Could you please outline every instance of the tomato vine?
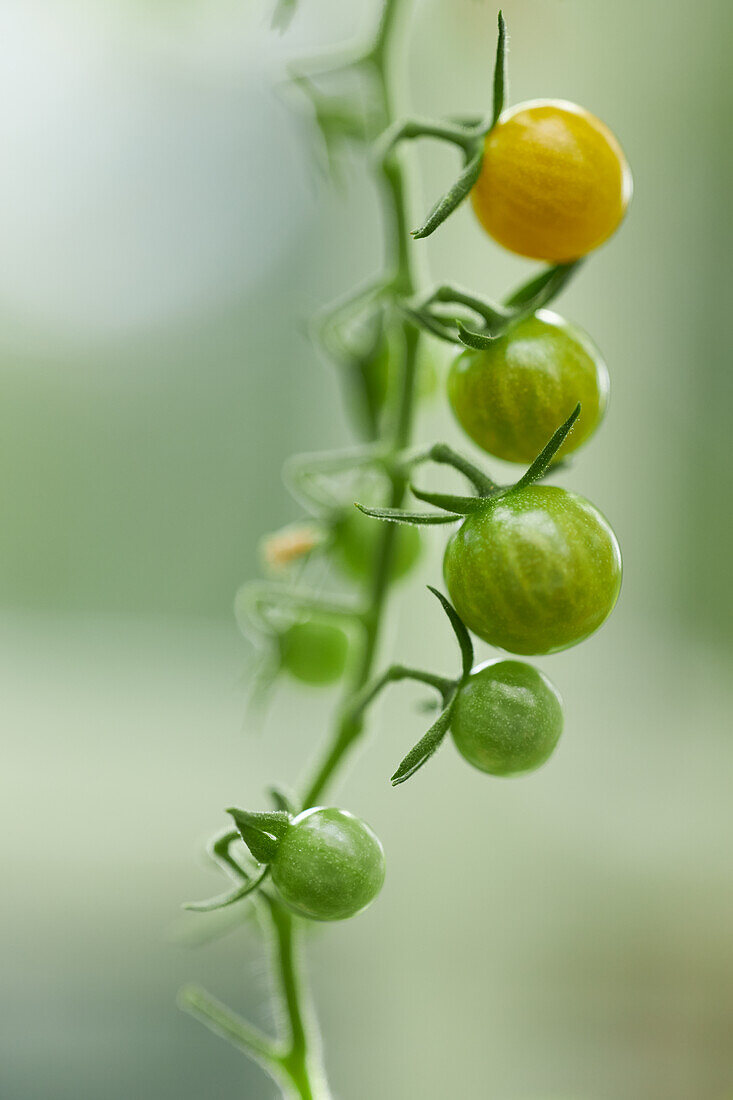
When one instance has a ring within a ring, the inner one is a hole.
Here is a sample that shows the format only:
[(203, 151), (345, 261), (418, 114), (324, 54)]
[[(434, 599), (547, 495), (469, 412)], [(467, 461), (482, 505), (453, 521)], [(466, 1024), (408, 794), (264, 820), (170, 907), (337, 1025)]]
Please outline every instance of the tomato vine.
[[(505, 110), (507, 32), (500, 12), (491, 111), (470, 119), (394, 119), (399, 24), (408, 0), (383, 0), (378, 27), (365, 46), (291, 67), (292, 88), (308, 100), (330, 161), (344, 140), (370, 147), (383, 207), (385, 257), (380, 275), (332, 307), (314, 324), (314, 335), (343, 373), (356, 426), (367, 441), (349, 451), (297, 456), (286, 466), (285, 484), (309, 514), (308, 520), (269, 537), (264, 547), (265, 562), (284, 577), (245, 584), (235, 602), (239, 624), (263, 650), (262, 677), (269, 680), (284, 671), (307, 684), (325, 684), (346, 676), (346, 688), (321, 757), (297, 796), (271, 788), (272, 809), (254, 812), (231, 808), (232, 826), (213, 838), (208, 855), (231, 881), (231, 890), (188, 908), (206, 911), (240, 904), (255, 905), (269, 929), (282, 1029), (270, 1038), (198, 987), (180, 993), (180, 1006), (259, 1063), (288, 1097), (329, 1100), (320, 1036), (306, 988), (300, 957), (300, 921), (343, 919), (361, 910), (377, 895), (385, 870), (381, 845), (368, 826), (343, 810), (320, 805), (350, 751), (362, 735), (369, 706), (387, 685), (412, 679), (436, 691), (439, 716), (393, 772), (393, 785), (407, 781), (432, 758), (450, 730), (458, 752), (472, 765), (492, 775), (518, 775), (546, 762), (562, 731), (560, 694), (546, 677), (522, 661), (496, 660), (475, 667), (472, 634), (515, 654), (547, 653), (577, 643), (598, 627), (612, 610), (620, 587), (621, 565), (615, 535), (598, 511), (576, 494), (540, 484), (575, 446), (567, 439), (582, 413), (580, 397), (590, 406), (577, 437), (589, 437), (604, 414), (606, 369), (587, 337), (541, 310), (560, 294), (590, 251), (615, 230), (630, 196), (630, 175), (615, 137), (597, 119), (573, 105), (551, 101)], [(450, 676), (396, 664), (374, 675), (391, 586), (411, 567), (419, 551), (417, 527), (459, 523), (446, 551), (444, 574), (451, 600), (434, 588), (460, 649), (460, 669)], [(431, 235), (469, 195), (480, 223), (506, 247), (551, 264), (499, 302), (446, 284), (419, 294), (412, 241)], [(411, 450), (426, 335), (455, 347), (451, 399), (458, 421), (479, 446), (500, 457), (530, 461), (527, 470), (511, 485), (500, 486), (487, 471), (445, 443)], [(460, 172), (417, 229), (410, 232), (402, 145), (423, 138), (446, 142), (462, 155)], [(350, 588), (327, 594), (293, 576), (292, 568), (325, 558), (350, 575)], [(469, 494), (435, 492), (415, 485), (415, 474), (431, 462), (451, 467), (471, 484)], [(319, 81), (358, 75), (368, 92), (326, 95)], [(546, 178), (514, 187), (526, 155), (540, 158)], [(361, 512), (351, 510), (332, 480), (346, 477)], [(558, 131), (575, 152), (568, 162), (551, 147)], [(280, 0), (275, 17), (282, 27), (293, 13), (294, 0)], [(406, 509), (408, 492), (432, 510)], [(567, 208), (556, 200), (568, 191), (575, 201)]]

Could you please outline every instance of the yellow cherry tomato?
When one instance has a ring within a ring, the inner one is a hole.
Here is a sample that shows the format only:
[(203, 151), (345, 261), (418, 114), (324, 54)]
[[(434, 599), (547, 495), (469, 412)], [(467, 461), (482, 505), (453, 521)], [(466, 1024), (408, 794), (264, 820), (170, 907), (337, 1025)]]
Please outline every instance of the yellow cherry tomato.
[(487, 136), (481, 174), (471, 193), (474, 210), (483, 227), (499, 244), (520, 255), (553, 263), (574, 261), (599, 246), (616, 230), (624, 216), (632, 194), (632, 177), (626, 158), (615, 136), (598, 118), (577, 105), (565, 101), (539, 100), (517, 105), (504, 113)]

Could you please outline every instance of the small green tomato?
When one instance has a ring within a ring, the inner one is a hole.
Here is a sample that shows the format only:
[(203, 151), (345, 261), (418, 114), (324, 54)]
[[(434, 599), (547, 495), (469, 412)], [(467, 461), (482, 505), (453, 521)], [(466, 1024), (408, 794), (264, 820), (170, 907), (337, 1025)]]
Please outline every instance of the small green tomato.
[(488, 453), (506, 461), (530, 463), (542, 449), (558, 425), (566, 419), (577, 404), (581, 403), (581, 413), (575, 426), (558, 452), (558, 459), (576, 450), (595, 432), (603, 417), (607, 404), (609, 384), (607, 368), (598, 350), (586, 334), (550, 311), (541, 311), (517, 324), (485, 350), (467, 350), (458, 355), (451, 365), (448, 382), (449, 400), (457, 419), (470, 438)]
[[(355, 508), (349, 510), (337, 524), (334, 530), (334, 553), (338, 562), (346, 573), (358, 579), (363, 579), (368, 576), (373, 565), (376, 542), (380, 535), (380, 521), (367, 516)], [(416, 527), (400, 525), (395, 534), (396, 541), (392, 575), (393, 580), (399, 580), (410, 571), (420, 556), (421, 548), (420, 536)]]
[(297, 680), (310, 685), (324, 685), (332, 683), (340, 679), (346, 668), (349, 646), (348, 638), (342, 628), (328, 622), (309, 619), (291, 625), (279, 637), (281, 667)]
[(272, 879), (284, 902), (298, 914), (315, 920), (328, 921), (349, 918), (366, 908), (381, 890), (385, 875), (385, 861), (382, 844), (368, 825), (347, 811), (335, 808), (314, 807), (305, 811), (293, 819), (281, 841), (271, 865)]
[(444, 577), (453, 604), (469, 630), (488, 643), (510, 652), (524, 655), (553, 653), (582, 641), (600, 627), (614, 608), (620, 590), (622, 574), (620, 549), (612, 528), (598, 510), (583, 497), (558, 487), (534, 484), (488, 500), (484, 508), (468, 516), (448, 542), (444, 560)]
[(532, 771), (541, 766), (551, 755), (562, 731), (563, 717), (561, 697), (551, 681), (535, 668), (523, 662), (511, 660), (488, 661), (473, 671), (458, 692), (452, 713), (451, 732), (456, 748), (466, 760), (479, 770), (498, 776), (513, 776)]

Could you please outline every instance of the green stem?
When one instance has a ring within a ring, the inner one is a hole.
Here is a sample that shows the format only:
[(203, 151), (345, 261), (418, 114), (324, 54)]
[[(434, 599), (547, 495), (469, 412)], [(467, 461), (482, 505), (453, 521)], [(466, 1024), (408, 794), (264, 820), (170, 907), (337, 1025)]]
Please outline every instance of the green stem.
[(280, 1061), (286, 1070), (300, 1100), (330, 1100), (331, 1095), (327, 1085), (322, 1063), (320, 1037), (306, 992), (299, 957), (298, 929), (295, 918), (275, 899), (267, 897), (274, 933), (274, 959), (277, 970), (283, 1007), (287, 1020), (289, 1034), (286, 1052)]
[[(258, 1061), (279, 1083), (284, 1095), (306, 1100), (331, 1100), (321, 1062), (320, 1037), (308, 1004), (298, 956), (294, 918), (273, 898), (265, 894), (274, 935), (274, 957), (289, 1034), (283, 1049), (201, 991), (186, 991), (181, 999), (184, 1007)], [(367, 586), (367, 612), (364, 616), (364, 640), (358, 665), (329, 746), (303, 794), (302, 806), (315, 805), (364, 727), (362, 707), (355, 712), (354, 705), (362, 696), (370, 681), (377, 654), (395, 552), (396, 526), (380, 523), (371, 576)], [(380, 165), (390, 275), (389, 288), (393, 303), (413, 295), (415, 287), (409, 246), (411, 242), (407, 218), (403, 169), (397, 152), (389, 152)], [(398, 456), (410, 443), (414, 414), (419, 330), (407, 318), (403, 323), (405, 353), (401, 383), (387, 437), (385, 465), (390, 477), (389, 507), (400, 508), (409, 482)], [(390, 72), (394, 29), (402, 0), (384, 0), (380, 24), (372, 47), (364, 58), (372, 67), (378, 84), (385, 129), (393, 120), (393, 102)]]
[[(370, 680), (377, 654), (391, 574), (397, 534), (396, 524), (383, 524), (380, 529), (368, 591), (365, 637), (360, 661), (338, 720), (335, 733), (303, 794), (303, 805), (307, 807), (315, 804), (323, 794), (347, 753), (363, 732), (364, 722), (361, 712), (355, 713), (353, 704)], [(391, 245), (392, 253), (388, 260), (393, 270), (392, 291), (395, 300), (413, 295), (415, 289), (410, 250), (411, 237), (408, 226), (403, 165), (397, 153), (391, 152), (381, 164), (385, 221), (385, 239)], [(416, 371), (419, 331), (409, 320), (403, 320), (405, 349), (402, 378), (394, 415), (391, 445), (390, 508), (400, 508), (409, 482), (396, 459), (409, 444), (414, 416)], [(383, 30), (393, 27), (399, 0), (386, 0), (381, 25), (381, 44), (374, 58), (387, 59), (389, 41)], [(387, 65), (383, 63), (378, 66), (378, 77), (386, 121), (392, 116), (392, 97)]]
[[(332, 739), (303, 794), (302, 805), (308, 807), (316, 804), (364, 729), (363, 708), (355, 710), (354, 705), (367, 689), (376, 659), (392, 570), (397, 531), (394, 524), (382, 524), (380, 528), (367, 595), (368, 612), (364, 619), (364, 639), (360, 660), (341, 710)], [(394, 301), (411, 296), (416, 291), (410, 252), (411, 239), (407, 217), (404, 172), (398, 153), (392, 151), (380, 164), (385, 224), (385, 240), (392, 253), (386, 258), (392, 273), (390, 288)], [(390, 491), (390, 507), (399, 508), (403, 501), (409, 481), (396, 458), (410, 443), (414, 414), (419, 331), (408, 319), (403, 322), (405, 352), (401, 384), (392, 421), (391, 437), (385, 440), (389, 447)], [(401, 0), (385, 0), (380, 25), (371, 55), (381, 95), (385, 127), (393, 120), (393, 108), (391, 82), (388, 73), (393, 32)], [(287, 1004), (291, 1026), (301, 1018), (295, 968), (291, 996)], [(279, 943), (282, 974), (284, 965), (281, 959), (290, 960), (289, 939), (292, 933), (286, 928)]]
[(267, 1036), (200, 987), (194, 986), (187, 986), (180, 991), (178, 999), (179, 1006), (215, 1033), (228, 1041), (241, 1050), (260, 1065), (278, 1084), (283, 1085), (285, 1076), (282, 1065), (282, 1053), (278, 1046)]
[(362, 691), (353, 697), (351, 706), (353, 715), (362, 713), (374, 700), (388, 684), (406, 680), (410, 680), (421, 683), (435, 689), (445, 698), (456, 687), (456, 682), (451, 679), (401, 665), (397, 664), (391, 666), (382, 674), (373, 681), (365, 686)]

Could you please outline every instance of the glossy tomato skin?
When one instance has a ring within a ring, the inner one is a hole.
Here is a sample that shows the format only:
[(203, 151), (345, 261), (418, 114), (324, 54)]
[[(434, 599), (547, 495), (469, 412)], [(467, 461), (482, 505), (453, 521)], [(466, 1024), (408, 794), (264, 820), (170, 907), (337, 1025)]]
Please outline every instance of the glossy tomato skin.
[(562, 699), (551, 681), (535, 668), (523, 662), (509, 660), (488, 662), (473, 671), (459, 690), (454, 704), (451, 721), (451, 733), (457, 749), (466, 760), (481, 771), (498, 776), (513, 776), (532, 771), (544, 764), (555, 748), (563, 727)]
[(311, 919), (324, 921), (339, 920), (353, 916), (368, 906), (380, 891), (385, 877), (384, 853), (380, 841), (367, 824), (348, 812), (337, 808), (314, 807), (305, 811), (293, 819), (280, 843), (271, 867), (272, 879), (283, 901), (295, 912)]
[(279, 637), (281, 667), (299, 681), (316, 686), (330, 684), (340, 679), (346, 668), (349, 647), (348, 638), (342, 628), (332, 623), (310, 619), (303, 622), (292, 624)]
[(559, 459), (574, 451), (592, 435), (602, 420), (607, 405), (609, 385), (607, 368), (600, 354), (586, 334), (550, 311), (539, 311), (536, 315), (523, 320), (485, 350), (468, 349), (457, 356), (451, 366), (448, 381), (449, 400), (457, 419), (470, 438), (487, 452), (503, 460), (528, 464), (538, 455), (559, 425), (567, 419), (577, 404), (581, 404), (580, 417), (558, 453)]
[(485, 230), (502, 246), (521, 255), (553, 263), (572, 262), (598, 247), (616, 230), (623, 218), (632, 194), (632, 178), (624, 153), (613, 133), (595, 116), (575, 104), (557, 100), (539, 100), (519, 104), (503, 113), (495, 127), (487, 134), (481, 174), (471, 193), (473, 208)]
[[(373, 566), (376, 543), (380, 535), (380, 521), (366, 515), (353, 507), (338, 523), (334, 531), (334, 552), (336, 559), (344, 571), (354, 578), (362, 580), (369, 575)], [(395, 552), (393, 561), (392, 580), (402, 579), (413, 567), (421, 554), (421, 541), (419, 532), (412, 526), (400, 525), (395, 534)]]
[(487, 501), (486, 507), (468, 516), (448, 542), (444, 560), (444, 576), (452, 602), (467, 627), (486, 642), (512, 653), (525, 655), (554, 653), (580, 642), (601, 626), (615, 605), (621, 587), (622, 567), (619, 545), (610, 526), (598, 510), (583, 497), (558, 487), (533, 485)]

